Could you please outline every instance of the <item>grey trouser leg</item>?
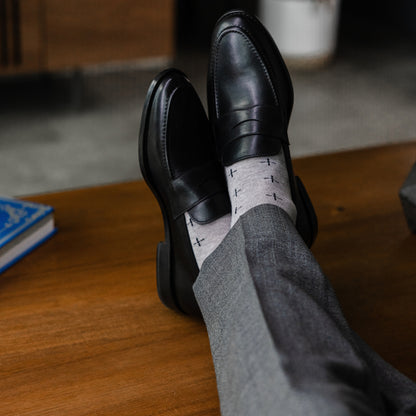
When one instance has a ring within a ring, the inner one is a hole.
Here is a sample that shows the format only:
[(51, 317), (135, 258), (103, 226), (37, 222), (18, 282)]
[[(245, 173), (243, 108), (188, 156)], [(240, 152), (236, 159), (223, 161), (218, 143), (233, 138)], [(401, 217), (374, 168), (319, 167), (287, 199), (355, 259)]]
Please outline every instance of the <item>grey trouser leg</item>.
[(313, 256), (300, 237), (287, 214), (279, 208), (271, 205), (261, 205), (243, 215), (213, 254), (206, 259), (193, 288), (208, 330), (222, 412), (222, 416), (311, 415), (324, 416), (359, 415), (416, 414), (416, 385), (384, 362), (351, 331), (343, 316), (334, 292)]

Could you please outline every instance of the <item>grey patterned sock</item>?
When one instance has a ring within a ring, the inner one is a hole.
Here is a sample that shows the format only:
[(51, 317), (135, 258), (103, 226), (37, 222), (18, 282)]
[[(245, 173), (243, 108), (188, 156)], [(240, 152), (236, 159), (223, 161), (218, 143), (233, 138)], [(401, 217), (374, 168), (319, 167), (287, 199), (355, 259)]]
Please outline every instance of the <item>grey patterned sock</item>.
[(270, 204), (278, 206), (288, 213), (293, 222), (296, 222), (296, 208), (291, 198), (291, 194), (287, 171), (283, 151), (280, 154), (266, 157), (255, 157), (242, 160), (225, 168), (227, 182), (232, 208), (231, 227), (235, 224), (240, 216), (255, 206), (263, 204)]
[(188, 213), (185, 213), (186, 222), (189, 236), (198, 267), (200, 268), (205, 258), (209, 256), (222, 241), (230, 229), (231, 215), (228, 214), (208, 224), (200, 224), (193, 220)]

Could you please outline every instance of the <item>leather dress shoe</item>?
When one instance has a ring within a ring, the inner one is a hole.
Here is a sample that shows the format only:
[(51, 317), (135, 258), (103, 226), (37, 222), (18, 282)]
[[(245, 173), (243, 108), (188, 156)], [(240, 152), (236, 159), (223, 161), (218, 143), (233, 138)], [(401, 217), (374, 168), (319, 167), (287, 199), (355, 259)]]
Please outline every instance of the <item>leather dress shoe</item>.
[(311, 246), (317, 235), (317, 219), (309, 197), (300, 179), (294, 175), (290, 156), (287, 129), (293, 105), (293, 89), (288, 70), (271, 36), (257, 19), (245, 12), (236, 10), (227, 13), (219, 19), (213, 31), (207, 88), (209, 115), (214, 128), (218, 157), (224, 166), (228, 166), (236, 162), (250, 157), (269, 156), (284, 152), (289, 178), (292, 197), (297, 209), (296, 227), (307, 245)]
[(194, 315), (201, 314), (191, 288), (199, 272), (189, 238), (184, 215), (187, 211), (193, 221), (203, 224), (208, 223), (230, 212), (230, 204), (222, 167), (217, 160), (210, 125), (202, 105), (195, 91), (189, 81), (183, 73), (174, 69), (168, 69), (157, 76), (150, 85), (145, 102), (141, 122), (139, 137), (139, 163), (144, 178), (159, 203), (164, 222), (165, 241), (159, 243), (157, 249), (157, 285), (159, 297), (164, 304), (170, 308)]

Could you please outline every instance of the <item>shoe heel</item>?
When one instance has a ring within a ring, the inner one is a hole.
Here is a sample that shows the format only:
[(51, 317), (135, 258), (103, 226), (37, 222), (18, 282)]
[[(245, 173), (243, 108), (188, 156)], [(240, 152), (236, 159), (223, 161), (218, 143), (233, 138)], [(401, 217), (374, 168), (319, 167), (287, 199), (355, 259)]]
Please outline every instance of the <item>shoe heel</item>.
[(298, 230), (308, 247), (311, 247), (316, 238), (318, 230), (318, 223), (315, 211), (313, 207), (312, 203), (306, 190), (300, 178), (296, 175), (295, 179), (299, 197), (301, 202), (296, 206), (298, 207), (297, 222), (296, 226)]
[(157, 247), (157, 259), (156, 263), (157, 283), (157, 289), (159, 297), (163, 304), (172, 309), (179, 310), (175, 299), (174, 294), (170, 272), (171, 271), (170, 264), (170, 248), (168, 243), (165, 241), (159, 243)]

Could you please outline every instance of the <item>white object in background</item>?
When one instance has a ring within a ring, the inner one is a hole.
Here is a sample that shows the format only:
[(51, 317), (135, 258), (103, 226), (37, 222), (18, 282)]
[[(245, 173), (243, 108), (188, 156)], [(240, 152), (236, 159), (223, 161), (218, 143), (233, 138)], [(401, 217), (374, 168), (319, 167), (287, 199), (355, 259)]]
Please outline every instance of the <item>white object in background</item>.
[(341, 0), (259, 0), (259, 18), (269, 31), (277, 44), (283, 56), (294, 63), (298, 60), (307, 64), (308, 60), (313, 65), (314, 61), (317, 65), (325, 62), (331, 58), (336, 49), (340, 4)]

